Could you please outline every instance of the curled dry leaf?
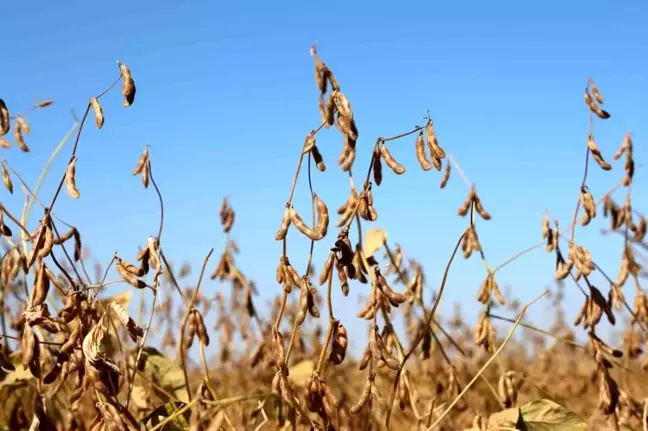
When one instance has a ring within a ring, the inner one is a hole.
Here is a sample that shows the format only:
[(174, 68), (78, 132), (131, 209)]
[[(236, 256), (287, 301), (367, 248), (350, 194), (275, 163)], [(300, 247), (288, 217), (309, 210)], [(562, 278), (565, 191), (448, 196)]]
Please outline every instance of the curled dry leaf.
[(364, 244), (363, 253), (365, 257), (369, 257), (374, 255), (378, 250), (386, 244), (387, 238), (387, 234), (386, 230), (382, 229), (370, 229), (365, 232)]
[(110, 308), (115, 314), (120, 323), (126, 328), (131, 339), (136, 342), (138, 337), (143, 337), (144, 333), (144, 330), (138, 326), (135, 322), (128, 314), (124, 307), (118, 303), (114, 301), (110, 303)]

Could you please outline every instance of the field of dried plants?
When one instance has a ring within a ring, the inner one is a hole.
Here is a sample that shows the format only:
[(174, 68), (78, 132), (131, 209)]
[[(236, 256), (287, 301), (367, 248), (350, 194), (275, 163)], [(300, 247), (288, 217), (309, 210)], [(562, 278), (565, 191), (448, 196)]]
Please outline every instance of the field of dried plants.
[[(142, 236), (140, 249), (107, 259), (88, 273), (88, 251), (73, 220), (61, 220), (55, 213), (56, 202), (89, 193), (75, 177), (76, 154), (86, 127), (106, 128), (101, 97), (121, 87), (124, 109), (135, 103), (136, 85), (128, 66), (118, 61), (118, 78), (89, 101), (74, 138), (68, 164), (52, 197), (37, 194), (42, 184), (28, 185), (7, 159), (1, 159), (2, 178), (7, 193), (25, 193), (25, 207), (10, 209), (0, 203), (0, 231), (5, 246), (0, 263), (1, 286), (0, 421), (1, 430), (316, 430), (577, 430), (582, 429), (647, 430), (648, 403), (647, 354), (648, 300), (640, 282), (648, 276), (640, 264), (647, 261), (646, 218), (631, 205), (635, 164), (631, 131), (620, 137), (616, 154), (602, 154), (592, 131), (612, 118), (593, 79), (585, 77), (583, 116), (590, 115), (590, 133), (583, 137), (584, 161), (582, 183), (571, 186), (578, 194), (572, 219), (560, 222), (547, 214), (536, 224), (538, 241), (495, 267), (488, 264), (478, 228), (492, 218), (487, 205), (435, 132), (435, 125), (428, 112), (423, 123), (396, 136), (375, 137), (371, 160), (356, 160), (356, 146), (363, 124), (356, 125), (352, 107), (331, 67), (320, 58), (314, 45), (311, 50), (322, 124), (305, 127), (305, 139), (294, 147), (300, 154), (282, 214), (276, 214), (278, 228), (274, 240), (284, 245), (276, 268), (275, 297), (270, 308), (259, 305), (256, 285), (235, 262), (240, 250), (229, 234), (236, 227), (234, 207), (224, 198), (219, 215), (226, 246), (222, 251), (206, 250), (198, 282), (188, 290), (180, 285), (192, 269), (188, 264), (177, 267), (167, 258), (164, 237), (164, 194), (153, 177), (154, 155), (145, 147), (132, 173), (159, 198), (160, 216), (157, 236)], [(438, 176), (441, 193), (450, 180), (466, 182), (466, 198), (455, 213), (465, 219), (465, 230), (456, 233), (456, 245), (449, 251), (440, 286), (428, 285), (423, 266), (372, 224), (379, 218), (373, 199), (381, 200), (380, 185), (414, 168)], [(498, 271), (530, 252), (555, 255), (555, 268), (546, 268), (558, 287), (553, 291), (554, 323), (550, 328), (535, 327), (523, 320), (525, 313), (546, 291), (527, 304), (503, 294), (498, 284)], [(441, 317), (437, 311), (455, 260), (481, 259), (484, 280), (472, 293), (481, 311), (474, 327), (461, 313)], [(349, 176), (350, 188), (335, 202), (324, 202), (313, 187), (311, 176), (328, 169), (317, 145), (317, 134), (326, 129), (341, 136), (342, 146), (335, 175)], [(29, 114), (55, 103), (47, 99), (20, 113), (14, 109), (21, 101), (0, 99), (0, 146), (29, 152)], [(609, 220), (607, 232), (623, 236), (621, 268), (597, 260), (575, 234), (597, 217)], [(353, 290), (364, 295), (355, 323), (339, 320), (331, 296), (338, 288), (345, 297)], [(307, 237), (312, 247), (301, 251), (309, 260), (305, 268), (295, 268), (287, 251), (288, 233)], [(583, 301), (576, 321), (564, 319), (563, 289), (581, 290)], [(610, 190), (599, 197), (591, 194), (587, 178), (594, 170), (608, 171)], [(366, 339), (352, 341), (361, 347), (359, 356), (347, 351), (350, 325), (366, 325)], [(298, 210), (292, 204), (296, 187), (309, 187), (312, 205)], [(205, 276), (232, 288), (207, 297), (200, 289)], [(396, 141), (411, 143), (411, 160), (396, 160), (389, 148)], [(151, 305), (129, 315), (132, 293), (143, 292)], [(605, 341), (598, 323), (607, 321), (624, 336)], [(37, 229), (32, 232), (26, 228), (32, 207), (43, 209)], [(331, 248), (327, 256), (315, 254), (313, 245), (322, 240)], [(105, 287), (119, 282), (130, 289), (118, 295)], [(594, 286), (590, 280), (597, 271), (609, 284)], [(205, 348), (212, 345), (219, 357), (208, 361)], [(215, 326), (205, 324), (208, 312), (215, 317)], [(432, 300), (425, 300), (424, 287), (433, 290)]]

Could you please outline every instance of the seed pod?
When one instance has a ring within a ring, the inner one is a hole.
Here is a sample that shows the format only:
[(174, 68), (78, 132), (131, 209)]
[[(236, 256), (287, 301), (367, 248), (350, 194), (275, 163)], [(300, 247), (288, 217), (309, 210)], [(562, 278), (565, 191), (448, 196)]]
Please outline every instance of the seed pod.
[(323, 400), (322, 398), (324, 408), (326, 412), (329, 417), (335, 417), (337, 413), (339, 406), (339, 402), (328, 385), (322, 381), (322, 391), (324, 395)]
[(35, 105), (38, 108), (43, 108), (51, 105), (55, 102), (52, 100), (47, 99)]
[(278, 331), (273, 331), (272, 348), (273, 356), (274, 354), (274, 359), (277, 364), (281, 369), (285, 364), (285, 353), (284, 342), (282, 334)]
[(467, 197), (458, 210), (457, 213), (459, 216), (463, 217), (467, 215), (476, 193), (474, 186), (472, 186)]
[(349, 295), (349, 289), (348, 278), (343, 265), (338, 260), (336, 263), (336, 268), (338, 275), (340, 285), (342, 292), (345, 297)]
[(505, 305), (506, 303), (505, 299), (502, 294), (499, 288), (499, 286), (494, 277), (494, 275), (491, 275), (491, 279), (493, 292), (500, 305)]
[(359, 244), (356, 244), (356, 249), (353, 258), (352, 265), (348, 265), (347, 270), (353, 267), (353, 274), (348, 274), (353, 278), (359, 281), (363, 284), (366, 284), (368, 280), (365, 276), (366, 271), (364, 265), (362, 258), (362, 250)]
[(45, 216), (41, 221), (41, 224), (36, 235), (36, 241), (32, 243), (32, 248), (31, 255), (27, 263), (27, 267), (31, 268), (37, 257), (43, 259), (49, 255), (52, 249), (54, 240), (52, 232), (49, 226), (50, 221), (49, 216)]
[(75, 181), (75, 176), (76, 168), (75, 166), (77, 158), (74, 156), (68, 165), (65, 176), (66, 189), (68, 194), (71, 198), (76, 199), (80, 197), (80, 194), (76, 186)]
[(380, 153), (382, 157), (387, 165), (395, 174), (400, 175), (405, 172), (405, 167), (397, 161), (389, 151), (384, 141), (379, 147)]
[(617, 151), (613, 156), (614, 159), (617, 160), (626, 152), (629, 147), (630, 149), (632, 145), (631, 137), (629, 133), (626, 133), (623, 140), (621, 145)]
[(342, 324), (338, 322), (334, 327), (333, 338), (331, 349), (328, 360), (338, 366), (344, 360), (348, 343), (347, 332), (345, 328)]
[(308, 295), (307, 291), (302, 288), (300, 292), (300, 297), (298, 307), (298, 312), (296, 320), (300, 326), (303, 323), (308, 312)]
[(326, 236), (328, 228), (329, 223), (329, 219), (328, 210), (323, 200), (316, 195), (315, 197), (316, 209), (318, 217), (318, 222), (316, 227), (316, 231), (323, 237)]
[(136, 276), (140, 277), (144, 275), (144, 272), (139, 268), (123, 259), (120, 259), (119, 261), (123, 268), (131, 274), (135, 276)]
[(0, 147), (3, 148), (9, 148), (11, 147), (11, 143), (8, 141), (4, 139), (0, 136)]
[(581, 188), (581, 201), (583, 206), (584, 212), (583, 216), (581, 220), (581, 225), (586, 226), (592, 219), (596, 217), (596, 204), (593, 197), (587, 188)]
[(82, 255), (82, 245), (81, 238), (80, 234), (76, 228), (73, 229), (74, 247), (74, 258), (75, 262), (77, 262), (81, 259)]
[(0, 136), (4, 136), (9, 132), (10, 128), (10, 115), (7, 107), (4, 100), (0, 99)]
[(316, 292), (316, 288), (312, 287), (309, 281), (306, 281), (307, 300), (307, 307), (309, 312), (313, 317), (317, 318), (321, 317), (319, 311), (314, 299), (314, 295)]
[(441, 180), (440, 185), (441, 189), (445, 188), (450, 177), (451, 169), (451, 165), (449, 159), (446, 163), (444, 173)]
[(34, 351), (36, 348), (37, 342), (32, 327), (28, 325), (24, 325), (23, 332), (21, 340), (22, 362), (24, 367), (28, 367), (30, 363), (34, 357)]
[(427, 158), (425, 150), (425, 144), (422, 130), (418, 135), (415, 143), (416, 157), (420, 164), (421, 168), (425, 171), (429, 171), (432, 169), (432, 165)]
[(88, 100), (90, 100), (90, 104), (95, 116), (95, 122), (98, 129), (100, 129), (103, 125), (104, 121), (104, 117), (102, 108), (99, 102), (95, 97), (92, 97)]
[(604, 160), (598, 147), (595, 142), (593, 137), (591, 133), (588, 136), (588, 147), (593, 157), (597, 163), (603, 170), (608, 171), (612, 169), (612, 167), (609, 163)]
[[(56, 362), (54, 366), (50, 372), (44, 377), (43, 382), (46, 384), (50, 384), (54, 382), (64, 369), (68, 368), (69, 360), (69, 355), (66, 353), (59, 353), (57, 356)], [(63, 372), (64, 376), (68, 373), (67, 372)]]
[(369, 346), (371, 350), (372, 355), (374, 358), (379, 359), (383, 357), (382, 351), (384, 347), (382, 343), (382, 339), (378, 332), (378, 328), (379, 327), (375, 326), (371, 331), (369, 341)]
[(312, 240), (315, 241), (321, 240), (326, 235), (329, 221), (328, 211), (324, 202), (319, 197), (315, 195), (316, 210), (318, 215), (317, 226), (313, 229), (309, 228), (303, 220), (297, 213), (294, 208), (290, 208), (291, 221), (300, 232)]
[(9, 173), (4, 164), (2, 166), (2, 176), (3, 182), (7, 190), (12, 194), (13, 194), (13, 184), (10, 177)]
[(209, 346), (210, 340), (202, 315), (199, 311), (194, 311), (195, 315), (196, 329), (199, 340), (204, 346)]
[(47, 296), (50, 287), (49, 278), (46, 272), (46, 267), (43, 261), (41, 259), (37, 272), (34, 285), (30, 297), (30, 306), (35, 307), (43, 304)]
[[(280, 262), (277, 267), (276, 270), (276, 280), (278, 284), (283, 284), (285, 281), (285, 268), (283, 263), (280, 259)], [(288, 292), (286, 293), (291, 293), (289, 292)]]
[(148, 163), (149, 155), (148, 150), (148, 146), (145, 146), (143, 151), (138, 160), (135, 168), (133, 171), (133, 175), (137, 175), (137, 174), (141, 173), (144, 168), (144, 166)]
[(29, 148), (25, 142), (22, 129), (21, 124), (17, 122), (14, 127), (14, 138), (20, 150), (26, 153), (30, 152)]
[(118, 272), (124, 279), (126, 281), (132, 286), (139, 289), (142, 289), (146, 287), (146, 283), (136, 277), (132, 274), (122, 262), (118, 257), (117, 265), (116, 263), (116, 268)]
[(31, 130), (29, 125), (27, 121), (22, 117), (18, 115), (16, 117), (16, 123), (20, 126), (21, 130), (25, 135), (29, 134)]
[(344, 159), (340, 164), (342, 170), (345, 172), (349, 171), (352, 167), (356, 157), (356, 152), (355, 141), (350, 141), (350, 137), (345, 137), (346, 141), (350, 143), (344, 147), (350, 148), (349, 149)]
[(596, 100), (599, 104), (604, 104), (604, 100), (598, 88), (594, 82), (590, 77), (590, 86), (593, 94)]
[(603, 369), (603, 371), (599, 371), (599, 394), (598, 407), (601, 412), (606, 415), (611, 415), (617, 408), (619, 400), (619, 389), (616, 383), (609, 375), (606, 369)]
[(320, 286), (324, 284), (332, 274), (334, 261), (335, 261), (335, 252), (331, 251), (323, 267), (318, 281)]
[(309, 238), (314, 241), (320, 240), (324, 237), (320, 233), (313, 229), (309, 228), (303, 220), (298, 214), (294, 208), (290, 208), (291, 221), (300, 232), (305, 235)]
[(635, 232), (635, 240), (639, 242), (643, 240), (645, 236), (647, 228), (647, 222), (646, 217), (642, 215), (639, 220), (636, 231)]
[(119, 61), (116, 63), (119, 65), (120, 71), (122, 78), (122, 88), (121, 92), (124, 97), (123, 107), (129, 107), (134, 101), (135, 96), (136, 92), (136, 87), (130, 71), (128, 67)]
[(325, 106), (326, 116), (325, 120), (328, 128), (336, 123), (335, 118), (335, 114), (337, 110), (335, 103), (334, 92), (332, 92), (329, 96)]
[(364, 370), (371, 360), (372, 358), (372, 352), (369, 345), (365, 348), (365, 350), (361, 359), (358, 366), (360, 370)]
[(143, 167), (141, 173), (141, 180), (143, 185), (145, 189), (148, 188), (150, 177), (150, 162), (147, 158), (147, 161)]
[(282, 240), (285, 238), (291, 223), (291, 208), (287, 205), (284, 212), (279, 229), (276, 234), (275, 237), (276, 240)]
[(54, 241), (53, 241), (55, 245), (60, 245), (71, 238), (72, 238), (75, 230), (75, 228), (71, 228), (70, 230), (54, 238)]
[(345, 95), (341, 91), (337, 90), (335, 93), (335, 101), (340, 115), (348, 118), (349, 119), (353, 118), (353, 113), (349, 102)]
[(586, 86), (585, 91), (585, 96), (584, 94), (585, 101), (588, 106), (592, 112), (596, 114), (599, 118), (603, 119), (607, 119), (610, 118), (610, 114), (604, 110), (599, 107), (590, 96), (588, 88)]
[(379, 187), (382, 182), (382, 170), (381, 155), (380, 151), (378, 147), (374, 147), (372, 158), (372, 164), (374, 179), (374, 183)]
[(188, 318), (188, 332), (186, 337), (185, 337), (183, 345), (185, 350), (192, 347), (194, 338), (197, 332), (197, 324), (196, 319), (195, 310), (190, 310)]
[(81, 325), (77, 325), (72, 332), (69, 337), (61, 347), (60, 352), (67, 354), (72, 352), (72, 350), (80, 339), (81, 331)]
[(441, 171), (442, 166), (442, 162), (441, 159), (435, 156), (432, 156), (431, 160), (432, 160), (433, 167), (438, 171)]
[(407, 296), (403, 294), (395, 292), (390, 287), (385, 279), (380, 272), (380, 270), (377, 266), (374, 270), (374, 277), (376, 288), (380, 290), (388, 299), (391, 304), (395, 307), (398, 307), (398, 305), (403, 303), (407, 300)]
[(357, 403), (352, 406), (349, 411), (351, 415), (356, 415), (362, 411), (365, 406), (369, 403), (372, 390), (373, 382), (371, 378), (367, 378), (360, 397), (357, 402)]
[(293, 284), (297, 286), (301, 286), (302, 280), (295, 269), (290, 263), (287, 257), (282, 256), (279, 261), (283, 260), (284, 264), (283, 264), (285, 276), (284, 274), (285, 281), (284, 279), (284, 289), (289, 293), (291, 288)]
[(491, 219), (491, 215), (485, 210), (477, 193), (475, 193), (473, 198), (474, 202), (475, 208), (482, 219), (486, 220), (490, 220)]
[(336, 124), (339, 130), (348, 138), (353, 141), (357, 141), (358, 137), (358, 133), (353, 118), (346, 115), (339, 111), (340, 107), (338, 105), (338, 114)]
[(573, 261), (570, 256), (566, 262), (558, 252), (557, 256), (557, 260), (555, 274), (555, 280), (563, 280), (570, 274), (573, 267)]
[(434, 130), (433, 123), (431, 120), (427, 122), (426, 128), (427, 142), (432, 158), (440, 159), (438, 160), (439, 166), (441, 161), (441, 160), (445, 158), (446, 154), (442, 147), (438, 143), (435, 131)]
[(316, 52), (314, 44), (311, 48), (311, 55), (314, 59), (315, 71), (315, 76), (317, 88), (320, 90), (321, 94), (325, 94), (327, 91), (327, 69), (326, 65), (322, 62)]
[(154, 236), (149, 236), (147, 239), (147, 247), (149, 255), (149, 261), (151, 265), (156, 271), (161, 272), (162, 270), (162, 261), (160, 257), (159, 250), (159, 238)]
[(317, 169), (321, 171), (321, 172), (325, 172), (326, 168), (323, 158), (318, 148), (314, 143), (310, 151), (314, 161), (316, 164)]

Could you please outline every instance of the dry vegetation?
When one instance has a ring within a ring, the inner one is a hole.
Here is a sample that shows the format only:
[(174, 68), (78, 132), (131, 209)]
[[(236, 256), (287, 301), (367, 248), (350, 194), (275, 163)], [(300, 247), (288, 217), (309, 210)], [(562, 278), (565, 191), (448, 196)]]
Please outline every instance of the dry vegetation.
[[(400, 429), (645, 429), (648, 360), (642, 350), (648, 323), (648, 303), (640, 282), (646, 275), (637, 259), (645, 259), (646, 218), (632, 208), (631, 191), (635, 166), (631, 133), (626, 134), (616, 155), (604, 156), (595, 142), (593, 124), (609, 120), (602, 97), (592, 78), (587, 81), (583, 114), (591, 116), (586, 146), (585, 168), (573, 219), (561, 226), (547, 214), (537, 228), (539, 242), (495, 267), (488, 265), (478, 227), (492, 218), (487, 205), (439, 141), (429, 114), (423, 124), (394, 137), (377, 137), (367, 171), (357, 188), (352, 174), (359, 135), (351, 105), (332, 71), (311, 48), (322, 123), (305, 136), (299, 161), (275, 240), (284, 243), (276, 273), (276, 297), (268, 314), (255, 307), (256, 288), (234, 261), (239, 249), (229, 235), (235, 224), (235, 211), (224, 199), (219, 217), (227, 242), (210, 277), (231, 286), (229, 295), (204, 296), (199, 289), (208, 267), (214, 267), (213, 248), (203, 260), (198, 283), (189, 290), (179, 287), (190, 267), (173, 268), (165, 255), (163, 197), (152, 174), (152, 156), (145, 146), (133, 172), (145, 187), (154, 189), (161, 203), (158, 236), (144, 238), (134, 261), (116, 253), (103, 269), (99, 265), (93, 278), (86, 269), (88, 259), (79, 230), (54, 215), (57, 199), (76, 199), (91, 190), (77, 189), (75, 178), (76, 152), (87, 116), (94, 115), (97, 129), (105, 126), (101, 98), (120, 82), (125, 108), (135, 102), (136, 87), (128, 67), (118, 62), (119, 78), (103, 92), (89, 99), (66, 169), (53, 196), (44, 204), (37, 195), (40, 184), (31, 189), (5, 159), (2, 163), (2, 177), (8, 193), (15, 193), (18, 181), (28, 203), (23, 210), (12, 211), (0, 204), (0, 231), (7, 246), (0, 263), (2, 290), (2, 349), (0, 356), (0, 425), (1, 429), (114, 430), (326, 429), (335, 430)], [(467, 221), (449, 255), (443, 279), (430, 304), (424, 301), (425, 274), (422, 266), (386, 241), (386, 232), (371, 226), (379, 218), (374, 203), (380, 184), (415, 168), (414, 155), (423, 171), (438, 172), (441, 190), (458, 171), (468, 194), (456, 213)], [(553, 273), (558, 287), (553, 297), (556, 315), (554, 327), (543, 330), (521, 322), (528, 305), (504, 296), (498, 285), (498, 272), (524, 254), (543, 249), (557, 258)], [(485, 275), (475, 294), (482, 310), (474, 328), (467, 326), (461, 313), (442, 320), (436, 311), (455, 259), (482, 260)], [(310, 175), (327, 169), (315, 139), (325, 129), (338, 129), (344, 143), (337, 165), (350, 179), (350, 190), (339, 197), (338, 220), (331, 226), (331, 208), (314, 191)], [(624, 236), (621, 268), (602, 268), (576, 234), (576, 226), (587, 226), (596, 216), (609, 219), (610, 231)], [(29, 153), (27, 113), (52, 104), (47, 100), (17, 115), (0, 99), (2, 147), (9, 148), (10, 131), (20, 150)], [(338, 320), (331, 299), (332, 289), (340, 289), (346, 297), (352, 289), (368, 293), (354, 323)], [(304, 272), (292, 266), (287, 250), (287, 234), (292, 228), (312, 241)], [(582, 291), (583, 305), (574, 324), (563, 320), (562, 290), (568, 288)], [(588, 187), (588, 176), (600, 169), (611, 178), (619, 171), (620, 182), (597, 199)], [(347, 325), (367, 324), (367, 336), (359, 359), (347, 352)], [(313, 199), (310, 222), (292, 204), (295, 188), (308, 184)], [(132, 290), (143, 290), (153, 304), (135, 320), (127, 312)], [(596, 334), (601, 320), (624, 327), (624, 337), (608, 344)], [(396, 142), (412, 146), (412, 160), (395, 160), (388, 148)], [(33, 202), (44, 209), (37, 230), (32, 233), (25, 227)], [(329, 256), (313, 256), (315, 241), (330, 243)], [(127, 292), (113, 297), (105, 287), (118, 282), (130, 287)], [(204, 348), (212, 344), (219, 350), (218, 363), (207, 362)], [(594, 286), (589, 279), (596, 270), (608, 280), (608, 286)], [(156, 348), (146, 342), (151, 330), (164, 335)], [(510, 338), (516, 329), (527, 335), (525, 344)], [(208, 329), (204, 316), (215, 312), (216, 326)], [(396, 331), (391, 322), (402, 316), (403, 331)], [(494, 323), (508, 324), (508, 332), (496, 333)], [(111, 269), (116, 269), (119, 279), (106, 281)], [(575, 341), (577, 334), (588, 340), (583, 346)]]

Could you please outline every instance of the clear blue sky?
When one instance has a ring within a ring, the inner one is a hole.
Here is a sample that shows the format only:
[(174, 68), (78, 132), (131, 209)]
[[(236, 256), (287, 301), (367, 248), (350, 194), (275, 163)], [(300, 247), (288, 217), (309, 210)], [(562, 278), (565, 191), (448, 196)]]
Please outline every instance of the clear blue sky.
[[(81, 115), (87, 101), (117, 77), (116, 59), (128, 64), (138, 85), (134, 106), (124, 110), (118, 89), (103, 99), (106, 122), (101, 132), (89, 121), (78, 150), (77, 179), (82, 198), (75, 202), (63, 195), (55, 207), (59, 216), (78, 225), (93, 253), (106, 263), (115, 249), (131, 260), (147, 236), (157, 231), (158, 198), (130, 174), (144, 145), (149, 143), (154, 171), (166, 201), (166, 224), (162, 243), (171, 259), (192, 261), (196, 279), (203, 256), (212, 245), (217, 250), (208, 268), (213, 270), (224, 241), (217, 219), (222, 196), (228, 195), (237, 212), (233, 237), (242, 249), (238, 265), (257, 282), (262, 298), (269, 298), (280, 290), (273, 280), (281, 246), (273, 237), (281, 217), (304, 136), (320, 123), (310, 44), (317, 39), (320, 54), (335, 73), (353, 107), (361, 136), (355, 174), (364, 175), (375, 138), (408, 131), (430, 109), (442, 147), (456, 158), (478, 190), (494, 220), (479, 223), (479, 232), (492, 267), (540, 239), (540, 222), (545, 207), (566, 226), (570, 222), (581, 179), (589, 117), (582, 91), (591, 74), (603, 93), (612, 119), (595, 123), (595, 138), (609, 161), (627, 131), (633, 131), (637, 163), (646, 163), (648, 72), (648, 5), (645, 1), (533, 2), (239, 2), (218, 0), (183, 2), (24, 2), (3, 6), (3, 54), (0, 95), (14, 112), (28, 106), (35, 97), (55, 99), (54, 107), (30, 115), (33, 131), (26, 139), (32, 150), (27, 156), (14, 147), (3, 154), (33, 186), (49, 154), (71, 125), (70, 108)], [(379, 218), (376, 227), (388, 227), (390, 243), (399, 242), (409, 255), (425, 264), (429, 288), (437, 288), (453, 245), (467, 222), (455, 215), (468, 190), (456, 174), (444, 191), (438, 189), (440, 174), (419, 170), (411, 138), (390, 145), (391, 151), (409, 170), (399, 178), (386, 170), (383, 185), (374, 191)], [(497, 280), (525, 303), (552, 283), (554, 256), (539, 250), (502, 271)], [(334, 128), (317, 136), (328, 168), (325, 173), (313, 172), (314, 187), (333, 212), (347, 197), (348, 179), (335, 164), (343, 140)], [(477, 312), (475, 294), (485, 274), (478, 259), (458, 260), (451, 273), (442, 312), (449, 314), (457, 300), (473, 320)], [(613, 276), (617, 274), (620, 250), (618, 238), (598, 237), (597, 230), (608, 224), (598, 218), (589, 229), (578, 229), (577, 236)], [(353, 337), (364, 337), (364, 328), (354, 316), (360, 285), (355, 283), (346, 302), (336, 291), (335, 309)], [(622, 161), (609, 174), (592, 168), (589, 184), (596, 199), (622, 177)], [(309, 243), (290, 234), (289, 256), (300, 269), (304, 266)], [(41, 197), (48, 202), (71, 149), (68, 145), (55, 165)], [(636, 172), (634, 206), (645, 210), (646, 169)], [(298, 184), (295, 204), (302, 215), (310, 212), (306, 176)], [(336, 231), (331, 228), (329, 237), (316, 246), (316, 264), (319, 271)], [(538, 323), (549, 324), (545, 301), (529, 313)], [(573, 284), (567, 283), (567, 300), (577, 309), (583, 300)], [(1, 199), (17, 212), (22, 206), (19, 192)], [(207, 280), (203, 292), (213, 294), (219, 285)], [(592, 279), (607, 292), (603, 278), (596, 274)]]

